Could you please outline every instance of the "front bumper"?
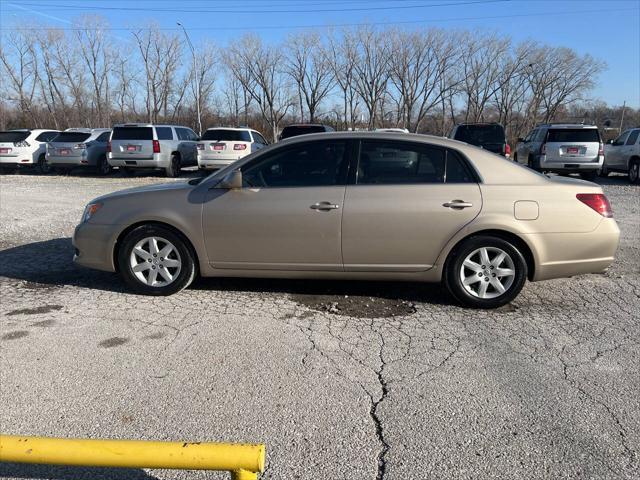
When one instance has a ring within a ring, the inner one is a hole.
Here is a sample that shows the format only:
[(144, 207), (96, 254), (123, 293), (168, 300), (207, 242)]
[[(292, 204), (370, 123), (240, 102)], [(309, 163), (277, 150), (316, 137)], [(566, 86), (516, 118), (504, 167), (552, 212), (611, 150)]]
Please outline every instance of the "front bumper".
[[(620, 230), (613, 218), (603, 218), (597, 228), (590, 232), (582, 233), (564, 233), (534, 234), (528, 235), (530, 243), (539, 245), (538, 252), (538, 264), (535, 270), (533, 281), (569, 277), (581, 274), (602, 273), (613, 263), (619, 242)], [(567, 248), (568, 244), (572, 248)]]
[(114, 247), (119, 230), (118, 226), (112, 225), (103, 225), (86, 222), (78, 225), (75, 229), (72, 241), (75, 251), (73, 259), (74, 263), (82, 266), (99, 270), (113, 272), (116, 270), (113, 256)]

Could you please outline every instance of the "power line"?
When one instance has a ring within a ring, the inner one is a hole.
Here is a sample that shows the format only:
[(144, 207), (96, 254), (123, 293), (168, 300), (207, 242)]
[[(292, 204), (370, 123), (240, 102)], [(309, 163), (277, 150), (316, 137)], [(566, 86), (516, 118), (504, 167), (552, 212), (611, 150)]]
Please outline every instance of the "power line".
[[(601, 13), (624, 12), (632, 11), (640, 12), (639, 8), (620, 8), (616, 9), (600, 9), (576, 11), (561, 11), (521, 14), (487, 16), (469, 17), (458, 17), (400, 21), (372, 22), (365, 22), (334, 24), (281, 25), (263, 25), (239, 27), (190, 27), (190, 30), (213, 31), (241, 31), (291, 29), (308, 29), (331, 28), (366, 26), (380, 26), (422, 24), (457, 21), (468, 21), (533, 17), (567, 15), (577, 16), (586, 14)], [(114, 31), (149, 30), (175, 31), (180, 29), (174, 27), (146, 27), (138, 28), (115, 27), (107, 29)], [(17, 31), (40, 31), (48, 27), (28, 28), (21, 27), (5, 28), (4, 27), (0, 30)], [(102, 29), (76, 27), (66, 28), (64, 27), (51, 27), (51, 29), (75, 31), (96, 30)]]
[[(371, 6), (340, 8), (318, 9), (299, 9), (295, 10), (287, 9), (273, 9), (261, 10), (251, 9), (233, 10), (211, 9), (192, 9), (154, 8), (152, 13), (206, 13), (229, 14), (253, 14), (276, 13), (313, 13), (367, 11), (393, 10), (406, 9), (423, 9), (437, 7), (510, 2), (512, 0), (471, 0), (469, 1), (425, 4), (417, 5)], [(145, 7), (126, 7), (104, 6), (71, 5), (57, 4), (46, 4), (22, 2), (19, 5), (41, 8), (51, 8), (73, 10), (116, 11), (120, 12), (131, 11), (138, 11), (149, 12), (149, 8)]]

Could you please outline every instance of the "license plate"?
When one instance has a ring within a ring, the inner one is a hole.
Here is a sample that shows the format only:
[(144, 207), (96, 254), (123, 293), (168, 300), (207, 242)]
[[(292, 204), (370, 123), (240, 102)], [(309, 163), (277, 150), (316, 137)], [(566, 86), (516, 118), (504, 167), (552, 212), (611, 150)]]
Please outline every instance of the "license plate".
[(11, 152), (11, 149), (9, 148), (0, 148), (0, 154), (7, 154)]
[(580, 149), (577, 147), (568, 147), (567, 149), (567, 153), (572, 154), (578, 154)]
[(137, 151), (137, 147), (134, 145), (128, 145), (127, 147), (127, 151), (129, 152), (133, 152)]
[(213, 149), (217, 151), (219, 151), (224, 150), (225, 146), (224, 144), (215, 144), (214, 146), (213, 144)]
[(71, 153), (70, 149), (60, 149), (59, 152), (60, 155), (69, 155)]

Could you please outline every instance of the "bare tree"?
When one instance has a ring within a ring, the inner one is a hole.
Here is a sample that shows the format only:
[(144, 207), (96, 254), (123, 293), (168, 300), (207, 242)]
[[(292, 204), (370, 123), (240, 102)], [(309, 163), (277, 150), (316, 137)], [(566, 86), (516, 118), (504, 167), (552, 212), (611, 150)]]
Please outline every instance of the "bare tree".
[[(16, 103), (20, 112), (20, 120), (26, 124), (30, 121), (37, 125), (32, 106), (36, 89), (35, 75), (37, 60), (34, 56), (34, 37), (23, 31), (16, 31), (10, 33), (0, 47), (0, 61), (3, 67), (2, 76), (9, 80), (1, 82), (3, 94), (2, 96), (8, 100)], [(5, 96), (4, 91), (8, 85), (8, 90)]]
[(369, 117), (368, 122), (369, 129), (376, 126), (377, 109), (385, 93), (389, 76), (389, 64), (391, 53), (389, 45), (384, 34), (369, 27), (361, 27), (356, 30), (355, 35), (357, 51), (354, 68), (355, 72), (355, 83), (356, 89), (366, 108)]
[(317, 33), (302, 33), (288, 37), (287, 45), (287, 72), (295, 82), (298, 91), (300, 107), (300, 120), (304, 122), (304, 115), (303, 102), (309, 114), (309, 121), (313, 123), (316, 119), (319, 104), (326, 98), (332, 88), (335, 74), (332, 69), (320, 37)]
[(356, 71), (355, 66), (358, 56), (357, 51), (357, 47), (354, 35), (350, 32), (346, 30), (340, 35), (331, 34), (329, 37), (328, 46), (326, 51), (327, 61), (334, 75), (335, 82), (342, 95), (344, 128), (355, 128), (355, 124), (357, 116), (359, 104), (359, 99), (357, 90), (355, 84)]

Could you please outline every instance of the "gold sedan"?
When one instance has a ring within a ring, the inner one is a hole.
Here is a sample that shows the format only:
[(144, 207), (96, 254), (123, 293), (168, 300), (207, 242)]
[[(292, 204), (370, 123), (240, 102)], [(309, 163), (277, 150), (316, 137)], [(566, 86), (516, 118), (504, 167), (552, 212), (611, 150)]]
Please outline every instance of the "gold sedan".
[(144, 294), (168, 296), (188, 286), (196, 276), (306, 278), (442, 282), (458, 301), (470, 307), (491, 308), (506, 304), (518, 295), (526, 282), (604, 271), (613, 262), (620, 234), (607, 199), (597, 184), (564, 177), (549, 178), (492, 153), (456, 141), (429, 136), (393, 133), (352, 132), (316, 134), (293, 138), (265, 148), (206, 178), (125, 190), (92, 200), (74, 234), (75, 263), (105, 271), (118, 271), (131, 289)]

